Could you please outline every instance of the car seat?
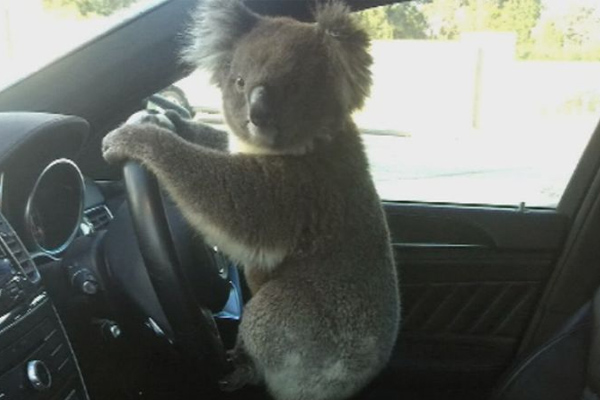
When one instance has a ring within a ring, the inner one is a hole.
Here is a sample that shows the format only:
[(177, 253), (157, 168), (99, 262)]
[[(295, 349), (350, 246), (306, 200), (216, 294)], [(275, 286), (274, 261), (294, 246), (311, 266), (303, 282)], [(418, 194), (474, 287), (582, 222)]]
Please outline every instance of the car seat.
[(598, 289), (593, 300), (583, 307), (548, 341), (519, 362), (507, 373), (492, 395), (491, 400), (600, 400), (600, 289)]

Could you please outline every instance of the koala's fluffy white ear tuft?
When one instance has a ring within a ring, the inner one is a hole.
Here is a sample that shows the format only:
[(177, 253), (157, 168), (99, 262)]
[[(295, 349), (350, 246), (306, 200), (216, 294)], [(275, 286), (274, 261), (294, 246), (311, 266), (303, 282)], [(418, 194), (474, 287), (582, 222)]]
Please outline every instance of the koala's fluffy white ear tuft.
[(251, 31), (261, 17), (251, 11), (238, 0), (204, 0), (197, 10), (187, 35), (189, 41), (181, 53), (183, 62), (193, 66), (205, 69), (212, 73), (213, 83), (219, 84), (221, 75), (228, 67), (231, 61), (236, 44), (240, 37)]
[(367, 33), (351, 15), (349, 7), (338, 0), (329, 0), (318, 5), (315, 14), (317, 25), (322, 31), (325, 37), (333, 63), (333, 75), (342, 77), (343, 79), (340, 89), (342, 97), (349, 111), (361, 108), (369, 94), (372, 82), (370, 67), (373, 61), (369, 52), (370, 40)]

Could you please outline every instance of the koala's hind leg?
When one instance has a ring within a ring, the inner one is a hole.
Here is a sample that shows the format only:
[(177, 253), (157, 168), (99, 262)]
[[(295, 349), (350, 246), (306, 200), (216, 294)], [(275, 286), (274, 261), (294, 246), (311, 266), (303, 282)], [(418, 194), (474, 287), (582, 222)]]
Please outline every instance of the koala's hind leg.
[(323, 312), (325, 299), (306, 286), (296, 281), (286, 284), (274, 281), (270, 281), (261, 287), (257, 294), (247, 304), (240, 328), (238, 340), (242, 340), (245, 349), (260, 373), (271, 395), (277, 400), (338, 400), (347, 399), (367, 384), (378, 370), (376, 342), (369, 342), (368, 346), (361, 345), (370, 332), (358, 331), (338, 319), (328, 311)]
[(219, 386), (223, 391), (228, 392), (234, 391), (240, 389), (248, 384), (253, 384), (255, 385), (260, 383), (260, 377), (254, 364), (242, 348), (241, 344), (237, 343), (236, 348), (227, 353), (229, 360), (233, 366), (233, 371), (219, 381)]

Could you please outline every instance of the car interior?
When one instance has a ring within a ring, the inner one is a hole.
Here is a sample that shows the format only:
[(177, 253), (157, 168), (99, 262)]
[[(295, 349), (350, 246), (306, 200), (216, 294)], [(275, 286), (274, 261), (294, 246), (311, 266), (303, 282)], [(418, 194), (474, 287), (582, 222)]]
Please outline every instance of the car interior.
[[(269, 398), (262, 387), (247, 387), (232, 393), (220, 392), (217, 381), (228, 368), (224, 352), (235, 344), (236, 331), (250, 293), (238, 268), (194, 233), (151, 175), (135, 162), (121, 167), (110, 166), (102, 159), (101, 139), (135, 112), (158, 104), (158, 108), (186, 111), (167, 96), (154, 95), (193, 72), (179, 62), (180, 38), (198, 1), (194, 0), (158, 1), (144, 11), (0, 91), (0, 399), (160, 399), (171, 398), (256, 399)], [(403, 201), (383, 201), (399, 273), (402, 306), (401, 332), (387, 368), (356, 397), (362, 399), (597, 399), (600, 395), (600, 160), (600, 126), (593, 133), (556, 207), (515, 206)], [(257, 13), (311, 21), (313, 2), (308, 0), (281, 1), (251, 0), (244, 2)], [(398, 2), (390, 0), (346, 0), (354, 11)], [(542, 135), (536, 145), (541, 153), (546, 145)]]

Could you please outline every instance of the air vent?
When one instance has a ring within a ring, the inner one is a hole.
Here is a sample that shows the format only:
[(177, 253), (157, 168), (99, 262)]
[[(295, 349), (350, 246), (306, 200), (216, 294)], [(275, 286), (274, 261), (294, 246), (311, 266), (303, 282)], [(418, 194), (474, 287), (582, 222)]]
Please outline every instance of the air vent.
[(113, 216), (108, 207), (104, 206), (95, 207), (84, 211), (85, 221), (92, 227), (94, 231), (105, 229), (113, 218)]
[(4, 252), (8, 254), (12, 258), (14, 263), (24, 272), (31, 282), (36, 283), (40, 280), (40, 275), (28, 252), (12, 228), (4, 218), (0, 214), (0, 242), (4, 248)]

